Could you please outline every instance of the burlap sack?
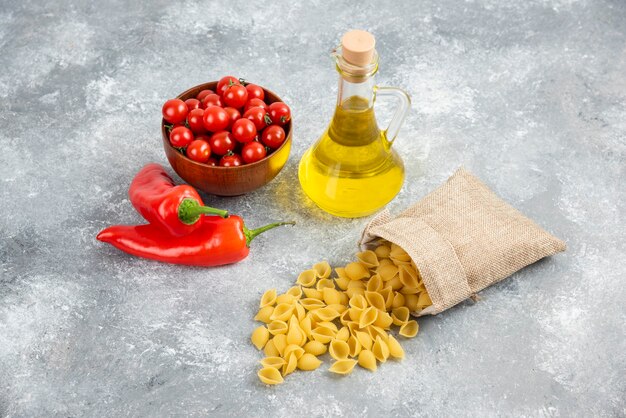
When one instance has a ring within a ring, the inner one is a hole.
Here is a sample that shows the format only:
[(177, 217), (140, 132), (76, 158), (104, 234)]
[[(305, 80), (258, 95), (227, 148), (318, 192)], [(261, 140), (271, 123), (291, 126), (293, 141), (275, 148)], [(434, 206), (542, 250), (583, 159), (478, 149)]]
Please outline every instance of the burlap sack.
[(459, 169), (447, 182), (393, 219), (387, 210), (380, 212), (365, 228), (360, 242), (361, 248), (368, 248), (380, 237), (400, 246), (410, 255), (418, 268), (434, 305), (422, 310), (419, 315), (440, 313), (487, 287), (509, 276), (518, 270), (543, 258), (565, 250), (565, 243), (550, 234), (502, 200), (478, 179), (464, 169)]

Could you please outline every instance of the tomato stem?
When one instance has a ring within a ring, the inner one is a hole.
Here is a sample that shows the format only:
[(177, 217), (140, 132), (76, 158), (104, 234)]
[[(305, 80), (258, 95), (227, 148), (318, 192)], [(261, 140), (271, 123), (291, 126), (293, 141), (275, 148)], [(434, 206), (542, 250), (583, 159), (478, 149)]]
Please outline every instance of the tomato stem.
[(295, 225), (295, 221), (288, 222), (279, 222), (273, 223), (254, 229), (248, 229), (244, 224), (243, 231), (246, 238), (246, 245), (249, 247), (251, 241), (257, 236), (268, 230), (281, 226), (286, 225)]

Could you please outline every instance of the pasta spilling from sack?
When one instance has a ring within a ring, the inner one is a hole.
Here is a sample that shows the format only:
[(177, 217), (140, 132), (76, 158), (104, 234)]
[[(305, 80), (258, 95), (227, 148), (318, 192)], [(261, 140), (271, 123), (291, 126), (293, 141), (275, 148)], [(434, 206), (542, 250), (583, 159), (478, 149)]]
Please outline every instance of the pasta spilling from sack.
[(323, 363), (318, 357), (328, 352), (334, 361), (328, 371), (343, 375), (350, 374), (356, 365), (371, 371), (389, 359), (403, 359), (404, 352), (399, 342), (390, 332), (393, 325), (398, 327), (398, 335), (405, 338), (415, 337), (419, 331), (418, 323), (411, 319), (411, 312), (417, 313), (432, 304), (416, 265), (402, 248), (386, 241), (381, 241), (373, 250), (362, 251), (356, 255), (357, 261), (335, 268), (336, 277), (331, 278), (332, 270), (328, 262), (321, 262), (299, 274), (295, 285), (279, 296), (274, 288), (269, 290), (262, 295), (255, 320), (265, 323), (252, 331), (251, 342), (256, 348), (263, 351), (266, 357), (260, 362), (263, 367), (258, 372), (259, 380), (268, 385), (283, 383), (283, 378), (297, 369), (309, 372), (316, 369)]

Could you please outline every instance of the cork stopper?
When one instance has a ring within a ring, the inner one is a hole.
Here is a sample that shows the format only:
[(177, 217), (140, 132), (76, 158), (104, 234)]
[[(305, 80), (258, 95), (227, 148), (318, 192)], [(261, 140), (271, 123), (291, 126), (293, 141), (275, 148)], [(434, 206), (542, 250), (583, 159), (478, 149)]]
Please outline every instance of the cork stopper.
[(341, 52), (344, 59), (351, 64), (358, 66), (365, 66), (371, 64), (375, 50), (375, 37), (370, 33), (363, 30), (352, 30), (344, 34), (341, 41), (342, 52)]

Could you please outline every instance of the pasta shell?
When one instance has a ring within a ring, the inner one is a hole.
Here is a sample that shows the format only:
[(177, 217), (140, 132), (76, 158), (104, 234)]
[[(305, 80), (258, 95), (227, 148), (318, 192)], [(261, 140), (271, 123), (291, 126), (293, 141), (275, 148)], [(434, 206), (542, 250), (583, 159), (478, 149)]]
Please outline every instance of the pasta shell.
[(323, 261), (323, 262), (318, 263), (313, 266), (313, 269), (316, 273), (317, 277), (323, 279), (327, 279), (330, 275), (331, 271), (331, 267), (327, 261)]
[(272, 367), (264, 367), (257, 372), (258, 376), (261, 381), (265, 384), (272, 385), (279, 384), (284, 382), (284, 380), (280, 373), (276, 368)]
[(257, 314), (254, 318), (255, 320), (260, 321), (266, 323), (266, 324), (271, 322), (270, 316), (271, 317), (272, 316), (274, 309), (274, 307), (270, 306), (265, 306), (259, 310)]
[(403, 262), (410, 263), (411, 259), (409, 255), (399, 246), (397, 244), (391, 243), (389, 257), (394, 261), (398, 260), (399, 261)]
[(327, 305), (338, 304), (340, 303), (340, 293), (336, 289), (328, 287), (329, 288), (324, 288), (322, 291), (323, 295), (323, 299), (324, 301)]
[(402, 288), (403, 286), (402, 282), (401, 281), (398, 276), (395, 276), (395, 277), (388, 281), (387, 283), (392, 289), (396, 291)]
[(300, 327), (303, 331), (307, 337), (310, 337), (312, 328), (311, 318), (310, 316), (306, 316), (301, 322), (300, 320)]
[(385, 311), (379, 311), (378, 314), (376, 321), (372, 324), (383, 329), (389, 329), (393, 322), (393, 318)]
[(251, 335), (251, 341), (255, 347), (259, 350), (263, 349), (263, 348), (268, 341), (270, 334), (268, 330), (265, 326), (260, 326), (255, 329)]
[(294, 305), (285, 303), (281, 303), (276, 306), (270, 318), (273, 321), (277, 320), (284, 321), (288, 321), (292, 314), (294, 309)]
[(346, 375), (351, 373), (357, 363), (357, 360), (348, 359), (336, 360), (329, 369), (329, 371), (338, 374)]
[(349, 306), (352, 308), (358, 309), (362, 310), (368, 307), (367, 300), (364, 296), (360, 295), (356, 295), (351, 298), (350, 297)]
[(339, 313), (333, 309), (328, 307), (324, 307), (324, 308), (317, 309), (313, 311), (313, 315), (314, 315), (321, 321), (331, 321), (338, 317), (339, 317)]
[(267, 327), (268, 329), (270, 334), (275, 335), (282, 334), (286, 334), (288, 330), (288, 326), (286, 322), (278, 320), (273, 320)]
[(346, 309), (349, 303), (349, 297), (346, 292), (340, 292), (340, 304), (346, 307)]
[(354, 357), (358, 355), (360, 353), (361, 349), (361, 344), (355, 335), (351, 335), (348, 340), (347, 343), (349, 347), (349, 353), (350, 357)]
[(432, 301), (428, 293), (424, 292), (419, 295), (417, 303), (417, 307), (418, 309), (422, 309), (424, 308), (432, 305)]
[(307, 311), (319, 309), (325, 307), (325, 305), (323, 301), (316, 299), (310, 298), (300, 299), (300, 303)]
[(327, 346), (324, 344), (318, 341), (309, 341), (304, 345), (304, 349), (306, 353), (309, 353), (315, 356), (319, 356), (324, 354), (327, 350)]
[(365, 294), (365, 298), (370, 306), (382, 311), (385, 311), (386, 309), (385, 305), (385, 301), (381, 294), (374, 292), (370, 291), (366, 291)]
[(392, 314), (393, 324), (398, 325), (396, 326), (401, 326), (405, 324), (409, 321), (410, 317), (410, 312), (408, 308), (403, 306), (404, 307), (399, 307), (392, 310)]
[(409, 265), (400, 265), (398, 268), (399, 277), (404, 286), (410, 288), (417, 288), (418, 284), (418, 279), (417, 272)]
[(361, 350), (358, 356), (358, 364), (362, 367), (371, 371), (377, 371), (377, 364), (375, 355), (369, 350)]
[(390, 247), (384, 244), (377, 247), (376, 247), (374, 251), (378, 259), (384, 258), (388, 258), (390, 254)]
[(335, 335), (338, 331), (338, 327), (333, 322), (329, 321), (322, 321), (317, 324), (317, 327), (324, 327), (329, 329), (333, 331), (333, 332)]
[(316, 369), (320, 366), (322, 362), (314, 355), (310, 353), (305, 353), (298, 361), (297, 365), (298, 369), (305, 371), (311, 371)]
[(289, 325), (289, 329), (287, 333), (287, 344), (293, 344), (300, 345), (301, 342), (303, 345), (306, 341), (306, 337), (304, 333), (300, 327), (296, 317), (294, 315), (290, 320)]
[(390, 354), (389, 349), (386, 343), (379, 337), (377, 337), (372, 347), (372, 352), (378, 361), (382, 362), (386, 362)]
[(280, 356), (280, 352), (278, 350), (275, 346), (273, 339), (272, 339), (267, 342), (267, 343), (264, 348), (264, 353), (266, 357), (273, 357)]
[(381, 328), (374, 325), (369, 325), (366, 330), (371, 337), (374, 342), (379, 336), (384, 342), (385, 340), (385, 343), (388, 339), (388, 335), (386, 331)]
[(348, 289), (346, 290), (355, 289), (360, 289), (365, 290), (366, 286), (364, 282), (359, 280), (353, 280), (348, 283)]
[(370, 275), (368, 271), (361, 263), (357, 262), (353, 262), (348, 264), (345, 268), (345, 272), (351, 280), (360, 280), (369, 277)]
[(302, 288), (299, 286), (294, 286), (290, 288), (286, 293), (294, 297), (296, 300), (300, 299), (303, 293)]
[(349, 321), (345, 323), (345, 326), (348, 327), (348, 328), (353, 335), (358, 331), (360, 330), (358, 322), (354, 321)]
[(382, 258), (384, 259), (379, 259), (379, 267), (377, 268), (380, 268), (384, 266), (390, 265), (394, 265), (392, 261), (388, 258)]
[(364, 310), (365, 309), (351, 308), (349, 310), (348, 308), (348, 313), (351, 320), (354, 321), (358, 322)]
[(408, 287), (404, 286), (398, 291), (402, 294), (406, 294), (404, 295), (411, 294), (416, 294), (419, 292), (418, 288), (414, 287)]
[(409, 295), (405, 295), (405, 306), (412, 312), (416, 311), (418, 306), (418, 295), (410, 294)]
[(287, 342), (286, 335), (284, 334), (280, 334), (275, 336), (272, 340), (274, 344), (274, 345), (278, 352), (280, 356), (284, 356), (284, 352), (286, 345), (287, 347)]
[(338, 331), (335, 337), (337, 339), (342, 341), (346, 341), (349, 339), (350, 335), (350, 331), (348, 327), (344, 326)]
[(298, 321), (302, 321), (305, 317), (306, 316), (306, 312), (304, 308), (301, 304), (298, 303), (294, 305), (295, 307), (295, 316), (297, 317)]
[(265, 367), (273, 367), (277, 369), (280, 369), (286, 362), (283, 358), (276, 356), (270, 356), (272, 357), (267, 357), (261, 360), (260, 363)]
[(316, 327), (311, 333), (311, 337), (316, 341), (318, 341), (324, 344), (326, 344), (330, 342), (335, 336), (335, 331), (334, 333), (331, 329), (324, 327)]
[(310, 270), (306, 270), (300, 273), (296, 281), (296, 283), (305, 287), (310, 287), (314, 286), (317, 280), (316, 270), (311, 269)]
[[(361, 288), (348, 288), (345, 293), (347, 294), (347, 296), (351, 298), (352, 297), (355, 295), (364, 295), (365, 289)], [(350, 282), (353, 283), (355, 282)]]
[(316, 289), (320, 291), (321, 291), (325, 288), (333, 288), (334, 290), (335, 286), (334, 281), (331, 279), (319, 279), (316, 285)]
[(345, 270), (346, 269), (342, 267), (338, 267), (334, 269), (336, 273), (339, 278), (345, 278), (349, 279), (349, 278)]
[(283, 354), (283, 356), (286, 360), (291, 354), (294, 354), (298, 360), (305, 352), (305, 350), (300, 346), (296, 344), (290, 344), (285, 347)]
[(398, 267), (392, 264), (385, 264), (387, 265), (382, 265), (377, 268), (377, 273), (384, 282), (387, 282), (391, 280), (396, 277), (397, 277), (398, 273)]
[(360, 331), (355, 331), (355, 335), (362, 347), (363, 348), (369, 350), (371, 349), (373, 342), (371, 337), (368, 333)]
[(277, 305), (284, 304), (292, 304), (297, 300), (293, 295), (286, 293), (279, 295), (276, 299), (276, 303)]
[(346, 290), (347, 290), (350, 279), (346, 277), (340, 277), (335, 279), (335, 283), (338, 288), (345, 291)]
[(416, 336), (418, 332), (419, 328), (418, 324), (415, 320), (411, 320), (401, 326), (399, 332), (400, 335), (407, 338), (412, 338)]
[(346, 305), (340, 304), (332, 304), (327, 306), (328, 309), (331, 309), (335, 311), (340, 315), (346, 311), (348, 309)]
[(367, 283), (366, 288), (367, 291), (375, 292), (379, 292), (383, 287), (383, 282), (379, 275), (375, 274), (370, 277), (370, 278)]
[(286, 358), (287, 362), (284, 366), (283, 364), (282, 372), (282, 376), (286, 376), (291, 373), (296, 369), (297, 365), (297, 358), (295, 354), (291, 353), (287, 359)]
[(276, 289), (268, 289), (262, 296), (260, 302), (260, 308), (263, 308), (267, 306), (271, 306), (275, 303), (277, 295), (276, 293)]
[(312, 288), (306, 288), (306, 287), (302, 289), (306, 297), (312, 299), (323, 300), (323, 293), (320, 291), (316, 289)]
[(370, 325), (377, 319), (378, 311), (377, 309), (373, 307), (368, 307), (370, 308), (365, 309), (359, 318), (359, 327), (362, 328), (366, 327), (366, 326)]
[(398, 359), (403, 359), (404, 357), (404, 351), (400, 344), (394, 337), (390, 335), (387, 342), (389, 349), (390, 356), (395, 358)]
[(395, 293), (393, 298), (392, 307), (393, 308), (397, 308), (403, 306), (405, 306), (405, 297), (403, 294), (399, 293)]
[(392, 307), (392, 306), (394, 295), (393, 289), (389, 286), (382, 289), (378, 292), (382, 296), (385, 301), (385, 310), (389, 311)]
[(340, 316), (340, 318), (339, 318), (342, 325), (346, 325), (346, 323), (351, 321), (350, 312), (349, 310), (345, 310)]
[(336, 339), (331, 341), (329, 348), (329, 352), (332, 357), (338, 360), (344, 359), (348, 357), (350, 350), (349, 346), (347, 342)]
[(379, 264), (378, 258), (374, 251), (369, 250), (365, 250), (367, 251), (360, 252), (356, 254), (357, 259), (367, 268), (373, 268), (378, 266)]

